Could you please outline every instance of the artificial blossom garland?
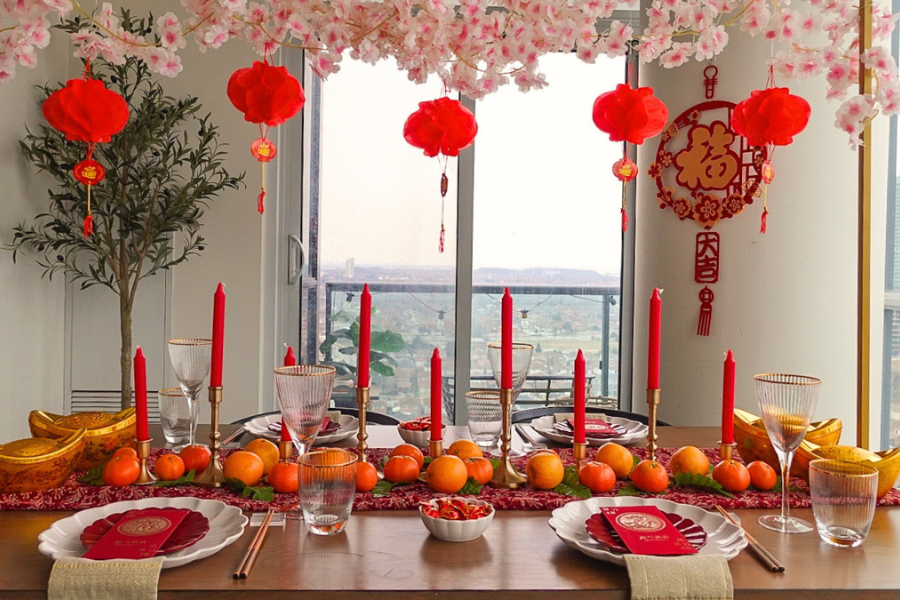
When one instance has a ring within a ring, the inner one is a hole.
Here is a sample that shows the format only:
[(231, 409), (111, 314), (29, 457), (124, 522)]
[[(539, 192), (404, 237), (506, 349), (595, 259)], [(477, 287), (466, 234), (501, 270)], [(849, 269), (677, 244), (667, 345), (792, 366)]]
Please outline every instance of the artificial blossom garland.
[[(542, 54), (575, 51), (579, 59), (592, 64), (600, 55), (622, 56), (633, 46), (643, 63), (655, 61), (667, 69), (694, 60), (708, 61), (723, 51), (728, 44), (728, 30), (736, 28), (779, 45), (774, 67), (785, 79), (824, 76), (828, 84), (828, 97), (842, 100), (834, 124), (848, 134), (851, 145), (857, 145), (865, 122), (879, 113), (890, 115), (900, 111), (900, 87), (896, 65), (887, 47), (895, 23), (886, 0), (873, 4), (873, 46), (859, 57), (859, 3), (855, 0), (810, 0), (793, 4), (786, 0), (656, 0), (643, 4), (648, 26), (640, 32), (636, 22), (613, 21), (599, 29), (618, 9), (638, 10), (637, 0), (620, 3), (613, 0), (478, 0), (354, 0), (182, 0), (184, 14), (167, 13), (158, 19), (159, 35), (150, 38), (125, 32), (107, 2), (92, 14), (76, 0), (3, 0), (0, 4), (0, 82), (14, 76), (18, 64), (33, 68), (37, 60), (36, 51), (49, 45), (51, 17), (76, 12), (83, 16), (83, 28), (70, 36), (78, 57), (89, 59), (99, 57), (117, 64), (130, 55), (144, 60), (154, 72), (173, 77), (183, 69), (178, 53), (191, 38), (204, 51), (217, 48), (234, 38), (248, 42), (263, 57), (282, 46), (305, 49), (312, 69), (321, 77), (338, 72), (343, 55), (370, 63), (392, 57), (414, 82), (424, 82), (430, 74), (438, 74), (446, 86), (476, 99), (514, 82), (522, 92), (548, 84), (538, 65)], [(861, 66), (870, 68), (876, 83), (873, 95), (854, 94)]]

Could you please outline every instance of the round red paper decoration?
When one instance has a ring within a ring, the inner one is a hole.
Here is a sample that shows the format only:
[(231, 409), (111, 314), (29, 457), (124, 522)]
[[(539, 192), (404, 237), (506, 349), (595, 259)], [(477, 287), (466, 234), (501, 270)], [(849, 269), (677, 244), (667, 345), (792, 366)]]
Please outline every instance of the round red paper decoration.
[(95, 143), (110, 142), (111, 136), (122, 130), (127, 122), (129, 115), (128, 105), (120, 95), (106, 88), (101, 80), (89, 79), (70, 79), (65, 87), (51, 94), (43, 104), (43, 112), (49, 123), (56, 129), (65, 134), (68, 140)]
[(787, 145), (793, 142), (793, 136), (803, 131), (807, 125), (810, 117), (811, 110), (807, 101), (801, 97), (789, 93), (789, 88), (772, 88), (752, 91), (750, 97), (737, 104), (732, 115), (732, 128), (740, 135), (746, 138), (751, 146)]
[(406, 141), (413, 146), (423, 149), (426, 156), (433, 157), (439, 154), (446, 156), (458, 156), (459, 152), (473, 144), (478, 128), (474, 114), (459, 101), (442, 96), (436, 100), (421, 102), (418, 110), (409, 116), (404, 125), (403, 134)]
[(633, 88), (626, 84), (618, 84), (616, 89), (598, 96), (593, 105), (593, 121), (600, 130), (608, 134), (612, 142), (625, 141), (640, 145), (646, 138), (655, 136), (662, 130), (668, 120), (668, 110), (664, 103), (653, 95), (653, 88), (647, 87)]
[(81, 183), (85, 185), (95, 185), (105, 178), (105, 169), (101, 164), (91, 158), (77, 163), (73, 169), (73, 173), (76, 179)]
[(301, 110), (305, 102), (305, 96), (299, 81), (282, 66), (276, 67), (260, 61), (255, 61), (252, 67), (239, 69), (232, 74), (227, 87), (227, 95), (234, 106), (245, 115), (245, 121), (270, 126), (277, 126), (294, 116)]

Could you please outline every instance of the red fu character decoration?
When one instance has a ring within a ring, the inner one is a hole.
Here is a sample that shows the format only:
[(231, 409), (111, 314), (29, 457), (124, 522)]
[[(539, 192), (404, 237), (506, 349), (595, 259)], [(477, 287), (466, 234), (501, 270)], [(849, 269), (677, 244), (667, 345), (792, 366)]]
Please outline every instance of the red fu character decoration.
[(774, 169), (771, 162), (775, 146), (783, 146), (792, 143), (793, 137), (804, 130), (809, 121), (811, 110), (807, 101), (801, 97), (790, 94), (788, 88), (774, 88), (774, 68), (771, 64), (765, 90), (751, 91), (751, 96), (737, 104), (732, 115), (731, 124), (734, 131), (745, 138), (750, 145), (764, 148), (765, 159), (761, 170), (764, 187), (764, 208), (761, 218), (760, 233), (765, 233), (767, 226), (767, 187), (774, 177)]
[(275, 158), (277, 151), (276, 145), (268, 138), (268, 127), (280, 125), (297, 114), (302, 108), (305, 102), (305, 94), (299, 81), (283, 66), (277, 67), (269, 65), (267, 60), (255, 61), (252, 67), (240, 69), (234, 72), (228, 82), (227, 93), (232, 104), (245, 115), (245, 120), (259, 125), (260, 137), (251, 144), (251, 154), (261, 163), (261, 192), (258, 197), (258, 210), (261, 215), (264, 211), (265, 187), (265, 164)]
[(445, 236), (444, 219), (444, 200), (448, 190), (447, 165), (447, 156), (458, 156), (460, 151), (472, 145), (478, 129), (474, 114), (459, 101), (445, 97), (419, 103), (419, 109), (409, 116), (404, 125), (403, 134), (406, 141), (413, 146), (424, 150), (424, 154), (429, 157), (434, 157), (440, 154), (443, 170), (440, 187), (442, 203), (442, 209), (439, 251), (443, 253)]
[(623, 141), (623, 157), (613, 165), (613, 173), (622, 183), (622, 230), (626, 232), (628, 223), (625, 201), (626, 184), (636, 177), (638, 173), (637, 165), (627, 157), (627, 142), (639, 145), (647, 138), (659, 134), (666, 124), (668, 117), (668, 110), (664, 103), (653, 95), (653, 89), (649, 87), (632, 88), (629, 84), (619, 84), (614, 91), (606, 92), (595, 99), (593, 106), (593, 121), (600, 130), (608, 134), (613, 142)]
[(89, 237), (94, 231), (91, 209), (91, 186), (98, 184), (105, 176), (105, 168), (92, 158), (97, 143), (109, 142), (112, 136), (123, 129), (129, 119), (129, 108), (124, 98), (117, 93), (106, 88), (103, 82), (90, 76), (90, 62), (87, 62), (81, 79), (70, 79), (65, 87), (51, 94), (43, 104), (43, 113), (49, 124), (65, 135), (67, 140), (87, 143), (86, 159), (75, 165), (73, 171), (75, 178), (87, 187), (87, 211), (83, 227), (84, 236)]

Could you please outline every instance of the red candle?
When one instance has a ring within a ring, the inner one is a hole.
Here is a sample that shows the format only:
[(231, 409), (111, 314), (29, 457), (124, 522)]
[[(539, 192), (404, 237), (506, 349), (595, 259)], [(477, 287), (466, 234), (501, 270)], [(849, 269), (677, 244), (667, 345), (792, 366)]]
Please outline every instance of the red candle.
[(721, 441), (726, 444), (730, 444), (734, 442), (733, 431), (734, 396), (735, 390), (735, 370), (736, 364), (731, 350), (728, 350), (724, 363), (723, 391), (722, 426)]
[[(292, 347), (288, 345), (286, 353), (283, 360), (283, 366), (296, 366), (296, 361)], [(280, 439), (282, 441), (291, 441), (291, 435), (282, 416)]]
[(506, 389), (512, 389), (513, 385), (512, 368), (513, 359), (512, 342), (513, 333), (512, 324), (513, 303), (509, 288), (505, 288), (504, 294), (502, 299), (501, 340), (501, 388)]
[(442, 360), (438, 348), (435, 348), (431, 360), (431, 394), (430, 398), (431, 402), (431, 440), (436, 441), (442, 440)]
[(573, 386), (574, 384), (574, 442), (579, 443), (585, 443), (585, 414), (586, 410), (585, 369), (585, 362), (581, 348), (579, 349), (575, 361)]
[(361, 298), (359, 337), (358, 360), (358, 379), (357, 384), (358, 388), (368, 388), (370, 384), (369, 367), (370, 360), (371, 318), (371, 293), (370, 295), (368, 284), (365, 284)]
[(648, 354), (648, 370), (647, 389), (659, 389), (660, 349), (661, 313), (661, 305), (660, 290), (655, 287), (650, 300), (649, 335)]
[(140, 347), (137, 347), (136, 353), (134, 359), (134, 384), (136, 419), (136, 441), (146, 441), (150, 439), (148, 428), (148, 407), (147, 392), (146, 363), (145, 358)]
[(225, 298), (224, 287), (222, 283), (219, 283), (214, 296), (214, 305), (212, 339), (212, 350), (210, 384), (211, 387), (222, 387), (224, 329)]

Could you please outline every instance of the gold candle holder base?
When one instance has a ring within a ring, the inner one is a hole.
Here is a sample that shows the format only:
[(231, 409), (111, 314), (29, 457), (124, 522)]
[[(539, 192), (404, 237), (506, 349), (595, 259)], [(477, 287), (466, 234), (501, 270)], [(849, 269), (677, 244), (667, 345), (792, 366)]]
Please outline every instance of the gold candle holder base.
[(575, 461), (575, 465), (576, 473), (580, 473), (583, 461), (584, 461), (587, 455), (587, 450), (588, 444), (585, 442), (573, 442), (573, 457)]
[(494, 472), (491, 482), (495, 487), (507, 489), (515, 489), (527, 482), (527, 478), (517, 471), (510, 461), (512, 419), (513, 389), (500, 389), (500, 399), (502, 411), (501, 450), (501, 463)]
[(136, 450), (140, 466), (139, 476), (135, 482), (136, 485), (148, 485), (158, 480), (149, 470), (147, 464), (147, 460), (150, 454), (150, 444), (151, 440), (146, 440), (142, 441), (136, 441)]
[(734, 451), (736, 447), (736, 443), (726, 443), (719, 441), (720, 449), (720, 457), (722, 461), (729, 461), (733, 460)]
[(660, 399), (660, 389), (655, 389), (647, 388), (648, 419), (648, 434), (647, 438), (648, 442), (647, 450), (648, 454), (647, 458), (651, 461), (655, 461), (656, 452), (658, 448), (657, 443), (658, 439), (657, 432), (657, 410)]
[(370, 389), (367, 387), (356, 389), (358, 408), (359, 431), (357, 436), (358, 442), (357, 448), (360, 462), (367, 462), (367, 441), (368, 436), (366, 428), (366, 412), (370, 394)]
[(209, 386), (209, 400), (211, 407), (211, 421), (209, 438), (210, 440), (209, 448), (211, 453), (210, 462), (206, 470), (194, 479), (194, 485), (206, 487), (222, 487), (225, 482), (223, 470), (218, 455), (220, 434), (219, 429), (219, 406), (222, 400), (222, 394), (223, 388), (220, 386)]
[(279, 448), (279, 458), (281, 462), (288, 462), (292, 461), (294, 448), (292, 441), (280, 440), (278, 444)]
[(443, 453), (443, 444), (442, 440), (429, 440), (429, 455), (433, 458), (440, 457)]

